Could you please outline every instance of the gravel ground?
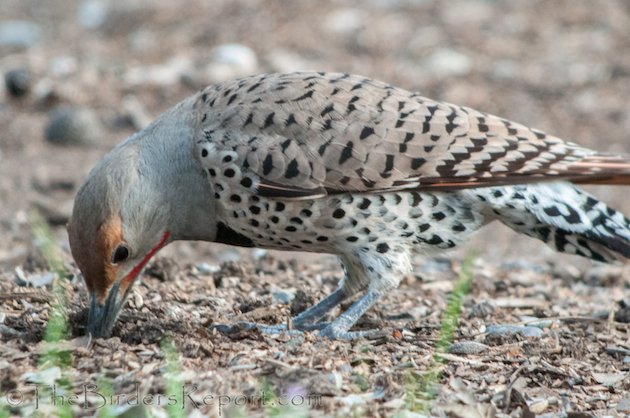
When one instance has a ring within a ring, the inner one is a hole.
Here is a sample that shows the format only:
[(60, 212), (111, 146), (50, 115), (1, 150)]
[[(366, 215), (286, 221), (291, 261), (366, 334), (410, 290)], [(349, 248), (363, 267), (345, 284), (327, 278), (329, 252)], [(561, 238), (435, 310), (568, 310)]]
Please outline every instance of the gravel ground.
[[(626, 1), (393, 0), (292, 2), (276, 0), (154, 1), (3, 0), (0, 6), (0, 72), (6, 80), (0, 92), (0, 386), (0, 402), (8, 416), (55, 415), (74, 393), (79, 401), (68, 407), (73, 415), (148, 416), (388, 416), (620, 416), (630, 415), (630, 269), (626, 266), (604, 266), (553, 253), (543, 245), (492, 224), (465, 248), (434, 260), (417, 256), (415, 272), (358, 323), (358, 327), (390, 330), (383, 339), (337, 342), (319, 339), (316, 334), (270, 336), (244, 330), (229, 336), (207, 330), (210, 324), (248, 320), (279, 324), (333, 290), (342, 273), (334, 256), (244, 250), (204, 243), (178, 243), (163, 250), (143, 275), (110, 340), (85, 340), (85, 291), (70, 257), (65, 229), (75, 191), (90, 168), (107, 150), (180, 100), (207, 84), (252, 73), (311, 69), (360, 73), (439, 99), (488, 111), (605, 152), (628, 153), (630, 124), (630, 4)], [(473, 281), (438, 382), (435, 398), (422, 413), (413, 404), (424, 373), (431, 368), (443, 318), (465, 256), (473, 248), (476, 252)], [(55, 298), (53, 281), (67, 294), (70, 337), (57, 348), (57, 367), (50, 360), (51, 346), (42, 340)], [(39, 210), (51, 228), (68, 274), (57, 283), (42, 253), (42, 241), (32, 234), (32, 210)], [(630, 213), (630, 201), (619, 187), (588, 189), (615, 207)], [(47, 390), (56, 383), (56, 399)]]

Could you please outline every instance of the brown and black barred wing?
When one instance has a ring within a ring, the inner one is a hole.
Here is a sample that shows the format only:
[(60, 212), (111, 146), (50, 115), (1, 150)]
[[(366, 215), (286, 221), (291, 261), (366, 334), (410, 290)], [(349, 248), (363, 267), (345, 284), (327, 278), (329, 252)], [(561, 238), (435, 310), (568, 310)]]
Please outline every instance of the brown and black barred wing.
[(217, 148), (236, 150), (241, 166), (261, 177), (259, 193), (276, 197), (303, 198), (341, 192), (378, 192), (406, 189), (452, 189), (525, 183), (556, 179), (566, 179), (580, 183), (598, 182), (628, 184), (630, 179), (630, 161), (626, 158), (599, 155), (592, 151), (516, 123), (468, 108), (435, 101), (371, 79), (339, 73), (292, 73), (255, 76), (213, 86), (200, 93), (197, 108), (199, 119), (199, 135), (216, 143)]

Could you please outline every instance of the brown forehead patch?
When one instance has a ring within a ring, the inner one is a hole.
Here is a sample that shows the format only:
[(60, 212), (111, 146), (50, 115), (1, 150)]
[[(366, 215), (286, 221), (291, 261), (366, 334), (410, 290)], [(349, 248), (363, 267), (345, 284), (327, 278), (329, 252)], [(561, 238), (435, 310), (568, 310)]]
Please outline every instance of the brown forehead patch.
[(73, 256), (84, 277), (88, 291), (93, 292), (97, 295), (99, 303), (103, 303), (108, 291), (116, 279), (118, 267), (111, 264), (111, 258), (114, 248), (123, 241), (122, 222), (119, 216), (114, 216), (99, 226), (95, 234), (91, 234), (87, 231), (77, 231), (76, 228), (82, 226), (69, 224), (68, 229), (70, 244)]

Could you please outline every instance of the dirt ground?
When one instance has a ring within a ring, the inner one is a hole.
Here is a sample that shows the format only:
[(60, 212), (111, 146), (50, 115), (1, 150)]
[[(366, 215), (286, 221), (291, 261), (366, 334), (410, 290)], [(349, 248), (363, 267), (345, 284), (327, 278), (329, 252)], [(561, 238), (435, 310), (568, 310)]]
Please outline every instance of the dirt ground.
[[(209, 324), (241, 321), (282, 322), (332, 291), (343, 274), (334, 256), (242, 250), (208, 243), (176, 243), (163, 250), (142, 276), (110, 339), (85, 340), (86, 305), (84, 288), (69, 254), (65, 227), (74, 194), (91, 166), (112, 147), (166, 109), (207, 84), (251, 73), (313, 69), (356, 73), (380, 79), (428, 96), (494, 113), (590, 147), (613, 153), (630, 153), (630, 3), (624, 0), (501, 1), (497, 0), (371, 0), (367, 1), (150, 0), (2, 0), (0, 7), (0, 73), (25, 69), (24, 96), (12, 97), (9, 88), (0, 89), (0, 401), (0, 416), (47, 416), (57, 414), (72, 394), (80, 401), (69, 407), (74, 416), (180, 416), (168, 408), (169, 399), (183, 416), (453, 416), (460, 417), (523, 416), (630, 416), (630, 269), (626, 266), (605, 266), (555, 254), (541, 244), (492, 224), (465, 248), (436, 259), (417, 257), (415, 272), (362, 319), (357, 328), (386, 328), (392, 331), (381, 340), (344, 342), (322, 340), (314, 333), (269, 336), (247, 330), (228, 336), (207, 329)], [(42, 342), (53, 299), (50, 269), (31, 230), (32, 210), (38, 210), (50, 224), (69, 273), (59, 284), (67, 292), (71, 339), (61, 348), (69, 356), (63, 367), (52, 367), (44, 360), (51, 347)], [(445, 308), (465, 256), (472, 248), (477, 252), (472, 289), (465, 299), (454, 342), (438, 381), (436, 397), (426, 410), (412, 412), (417, 386), (432, 362)], [(86, 111), (96, 116), (77, 129), (80, 143), (57, 143), (47, 126), (61, 108), (73, 115)], [(627, 189), (602, 187), (588, 189), (613, 206), (630, 214)], [(490, 327), (496, 324), (520, 326), (518, 335)], [(176, 362), (166, 360), (173, 351), (180, 357)], [(7, 22), (27, 22), (20, 30)], [(55, 383), (56, 398), (48, 392)]]

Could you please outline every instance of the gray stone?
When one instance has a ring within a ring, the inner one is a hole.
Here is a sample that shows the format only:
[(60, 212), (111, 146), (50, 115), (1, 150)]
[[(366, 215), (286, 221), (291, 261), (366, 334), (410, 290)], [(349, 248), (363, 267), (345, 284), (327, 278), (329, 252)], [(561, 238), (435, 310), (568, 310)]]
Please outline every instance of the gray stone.
[(517, 334), (520, 334), (526, 337), (540, 338), (544, 334), (543, 330), (537, 327), (530, 326), (508, 325), (491, 325), (486, 328), (486, 334), (489, 336), (505, 336)]
[(42, 32), (41, 28), (37, 24), (28, 21), (14, 20), (0, 22), (0, 47), (28, 48), (38, 43), (41, 38)]
[(280, 72), (287, 72), (302, 71), (315, 69), (320, 65), (318, 64), (307, 60), (293, 51), (281, 49), (275, 49), (268, 54), (265, 58), (266, 63), (275, 71)]
[(77, 12), (77, 19), (80, 25), (88, 29), (96, 29), (102, 26), (107, 19), (108, 13), (107, 5), (103, 1), (95, 0), (88, 0), (82, 2), (79, 6)]
[(482, 343), (474, 341), (463, 341), (457, 342), (452, 344), (448, 349), (449, 352), (455, 354), (478, 354), (486, 350), (487, 350), (488, 346)]
[(616, 408), (618, 412), (629, 413), (630, 413), (630, 396), (626, 396), (619, 401)]
[(426, 59), (425, 64), (427, 70), (431, 72), (432, 75), (442, 78), (457, 76), (462, 76), (468, 74), (472, 68), (472, 64), (471, 60), (467, 55), (451, 49), (443, 48), (435, 51)]
[(368, 17), (367, 13), (363, 10), (352, 8), (345, 8), (343, 9), (336, 10), (329, 14), (325, 21), (325, 25), (328, 30), (343, 35), (353, 35), (365, 25)]
[(71, 75), (76, 73), (78, 69), (78, 64), (77, 60), (74, 56), (68, 55), (61, 55), (63, 56), (58, 56), (52, 59), (50, 67), (51, 74), (57, 77), (67, 77)]
[(268, 256), (268, 251), (264, 249), (256, 248), (252, 250), (251, 251), (251, 255), (253, 259), (258, 261), (259, 260), (263, 259)]
[(103, 135), (103, 127), (98, 117), (94, 111), (90, 109), (84, 108), (62, 107), (52, 113), (45, 129), (45, 140), (56, 145), (85, 146), (92, 146), (99, 142)]
[(5, 73), (5, 86), (9, 94), (14, 97), (21, 97), (26, 95), (30, 91), (31, 87), (31, 77), (29, 71), (26, 69), (21, 68), (17, 69), (11, 70)]
[(206, 64), (202, 64), (193, 77), (195, 81), (205, 80), (207, 82), (217, 82), (226, 80), (232, 78), (246, 76), (258, 72), (258, 59), (256, 53), (250, 48), (244, 45), (238, 44), (226, 44), (216, 47), (211, 54), (210, 61)]
[(281, 303), (282, 304), (287, 304), (291, 302), (295, 297), (294, 293), (283, 290), (279, 290), (281, 291), (277, 291), (272, 294), (272, 302), (275, 304)]
[(495, 307), (487, 300), (483, 300), (474, 305), (470, 311), (469, 318), (484, 318), (488, 317), (495, 311)]
[(220, 266), (216, 265), (211, 265), (207, 263), (203, 262), (202, 262), (195, 265), (196, 269), (201, 273), (208, 274), (213, 274), (218, 272), (221, 270)]

